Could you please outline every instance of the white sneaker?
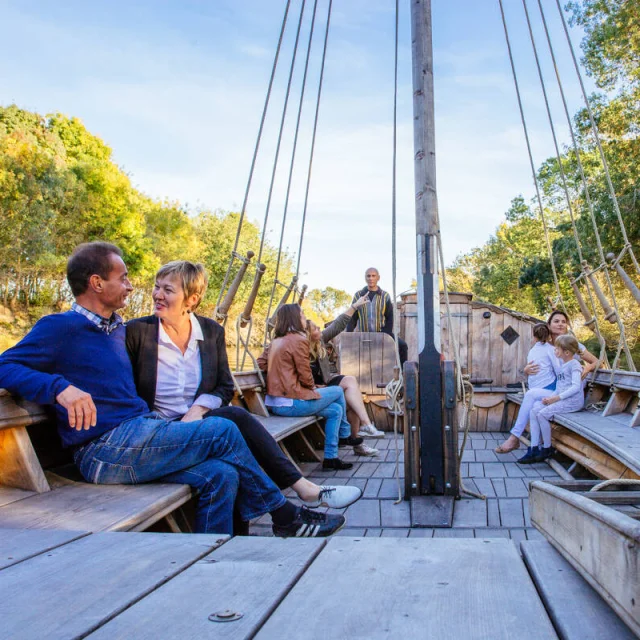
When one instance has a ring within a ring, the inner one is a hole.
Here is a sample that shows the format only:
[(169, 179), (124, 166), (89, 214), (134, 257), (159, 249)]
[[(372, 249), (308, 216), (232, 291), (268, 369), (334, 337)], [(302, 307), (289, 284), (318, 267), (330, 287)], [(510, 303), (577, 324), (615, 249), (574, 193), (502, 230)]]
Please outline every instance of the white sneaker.
[(364, 444), (359, 444), (361, 445), (354, 446), (353, 450), (355, 455), (366, 456), (376, 456), (380, 453), (377, 449), (370, 447)]
[(359, 429), (358, 435), (359, 437), (380, 438), (385, 438), (385, 433), (377, 429), (374, 424), (369, 424), (367, 425), (361, 425)]
[(333, 508), (343, 508), (348, 506), (360, 499), (362, 495), (362, 490), (355, 486), (346, 485), (340, 486), (321, 486), (318, 499), (314, 501), (303, 501), (304, 505), (310, 508), (316, 508), (321, 506)]

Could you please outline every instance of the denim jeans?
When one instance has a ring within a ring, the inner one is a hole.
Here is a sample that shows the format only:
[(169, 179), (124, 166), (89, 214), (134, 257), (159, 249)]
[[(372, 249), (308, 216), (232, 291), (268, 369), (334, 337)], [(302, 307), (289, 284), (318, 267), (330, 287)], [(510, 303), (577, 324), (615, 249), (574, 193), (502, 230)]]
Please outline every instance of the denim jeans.
[(155, 481), (190, 485), (199, 492), (195, 532), (232, 534), (234, 503), (242, 519), (247, 521), (283, 506), (286, 500), (280, 491), (258, 466), (235, 424), (224, 418), (214, 417), (192, 422), (167, 421), (152, 414), (129, 420), (78, 449), (74, 455), (75, 462), (86, 481), (98, 484), (135, 484)]
[(321, 399), (311, 400), (305, 400), (293, 399), (293, 406), (283, 407), (269, 407), (270, 411), (276, 415), (290, 417), (296, 417), (318, 415), (325, 418), (325, 444), (324, 451), (325, 459), (338, 458), (338, 441), (340, 437), (348, 437), (352, 431), (346, 419), (346, 404), (343, 390), (339, 387), (331, 387), (317, 388), (316, 392), (321, 395)]

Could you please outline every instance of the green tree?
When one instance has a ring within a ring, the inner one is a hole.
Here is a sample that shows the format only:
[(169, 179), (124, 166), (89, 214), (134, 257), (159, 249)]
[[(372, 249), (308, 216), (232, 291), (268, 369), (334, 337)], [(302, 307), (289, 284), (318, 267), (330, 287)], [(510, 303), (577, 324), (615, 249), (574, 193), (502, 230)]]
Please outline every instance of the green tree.
[(312, 320), (322, 328), (325, 323), (333, 321), (340, 310), (348, 306), (352, 300), (352, 296), (346, 291), (334, 288), (329, 286), (323, 289), (312, 289), (307, 294), (303, 306), (304, 311), (308, 318)]

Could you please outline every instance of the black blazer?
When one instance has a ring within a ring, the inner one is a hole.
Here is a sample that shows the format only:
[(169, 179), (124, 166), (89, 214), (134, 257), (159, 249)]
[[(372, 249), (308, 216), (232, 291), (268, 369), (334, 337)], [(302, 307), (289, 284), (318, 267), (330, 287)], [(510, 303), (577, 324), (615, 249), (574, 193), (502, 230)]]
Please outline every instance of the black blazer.
[[(126, 345), (133, 367), (134, 377), (138, 395), (146, 401), (149, 407), (154, 409), (157, 375), (159, 320), (153, 315), (126, 322)], [(204, 393), (220, 396), (223, 406), (229, 404), (234, 394), (234, 385), (228, 363), (223, 326), (210, 319), (196, 315), (202, 329), (204, 340), (200, 346), (200, 355), (202, 371), (201, 382), (195, 397)]]

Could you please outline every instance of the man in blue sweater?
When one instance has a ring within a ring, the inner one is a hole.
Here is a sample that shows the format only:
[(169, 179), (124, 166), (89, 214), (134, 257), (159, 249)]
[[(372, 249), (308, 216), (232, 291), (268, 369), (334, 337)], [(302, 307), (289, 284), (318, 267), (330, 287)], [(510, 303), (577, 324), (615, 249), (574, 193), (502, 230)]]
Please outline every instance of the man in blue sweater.
[(234, 423), (224, 418), (214, 417), (192, 422), (175, 422), (159, 419), (137, 395), (131, 365), (125, 345), (125, 327), (116, 311), (126, 305), (126, 299), (133, 289), (119, 248), (109, 243), (93, 242), (79, 246), (68, 261), (67, 276), (75, 301), (70, 311), (43, 317), (20, 343), (0, 356), (0, 387), (38, 403), (55, 405), (58, 431), (64, 446), (72, 448), (75, 462), (86, 481), (101, 484), (133, 484), (154, 481), (189, 484), (199, 492), (195, 531), (233, 534), (233, 504), (245, 522), (268, 512), (272, 517), (274, 534), (278, 536), (328, 536), (341, 528), (345, 521), (343, 516), (321, 514), (289, 503), (274, 483), (262, 472)]

